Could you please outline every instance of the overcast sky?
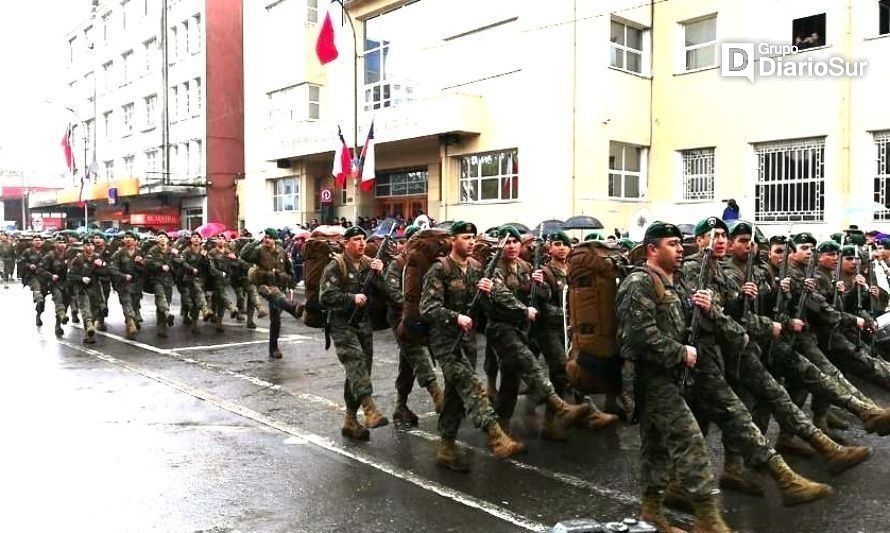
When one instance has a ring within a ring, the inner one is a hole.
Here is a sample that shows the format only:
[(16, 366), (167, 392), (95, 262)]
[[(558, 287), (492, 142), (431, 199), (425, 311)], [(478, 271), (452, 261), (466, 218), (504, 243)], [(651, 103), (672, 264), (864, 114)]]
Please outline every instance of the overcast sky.
[[(91, 0), (5, 0), (0, 8), (0, 70), (2, 77), (0, 92), (0, 169), (26, 170), (41, 173), (59, 174), (66, 171), (60, 143), (71, 113), (64, 111), (63, 89), (66, 85), (65, 76), (66, 34), (89, 16)], [(49, 98), (57, 103), (45, 103)]]

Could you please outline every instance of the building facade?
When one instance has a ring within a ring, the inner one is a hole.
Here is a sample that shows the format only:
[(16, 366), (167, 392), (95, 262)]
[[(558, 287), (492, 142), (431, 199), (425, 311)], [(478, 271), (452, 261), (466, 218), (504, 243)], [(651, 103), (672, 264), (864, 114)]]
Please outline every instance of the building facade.
[[(787, 231), (789, 224), (822, 234), (849, 222), (886, 229), (890, 164), (890, 110), (880, 104), (890, 78), (890, 4), (887, 0), (782, 2), (766, 0), (720, 2), (684, 0), (642, 3), (629, 0), (552, 2), (546, 8), (528, 2), (452, 0), (354, 0), (345, 3), (354, 23), (357, 46), (335, 3), (331, 4), (340, 58), (322, 67), (313, 48), (326, 7), (312, 0), (265, 0), (245, 9), (246, 84), (247, 178), (241, 185), (242, 217), (249, 226), (290, 225), (321, 217), (328, 198), (331, 216), (349, 218), (399, 214), (409, 219), (422, 211), (439, 220), (468, 219), (484, 228), (510, 220), (531, 226), (545, 219), (585, 214), (597, 217), (607, 227), (640, 236), (647, 223), (659, 217), (686, 224), (723, 211), (723, 199), (736, 198), (743, 218), (756, 220), (769, 232)], [(777, 60), (800, 64), (843, 60), (866, 65), (838, 77), (759, 75), (750, 79), (722, 75), (723, 54), (734, 42), (768, 49), (749, 58), (754, 67)], [(377, 181), (373, 192), (359, 191), (352, 180), (340, 191), (330, 175), (339, 125), (349, 145), (361, 145), (373, 119), (377, 152)], [(782, 45), (795, 46), (795, 52), (780, 58)], [(353, 125), (353, 101), (357, 101), (357, 133)]]
[[(89, 222), (107, 226), (139, 226), (163, 229), (192, 228), (211, 220), (234, 227), (237, 219), (236, 181), (244, 175), (243, 151), (242, 18), (241, 1), (183, 0), (118, 0), (94, 3), (92, 16), (68, 34), (69, 84), (63, 101), (70, 102), (75, 124), (72, 140), (78, 171), (73, 178), (72, 187), (59, 192), (56, 198), (41, 198), (35, 208), (46, 210), (67, 209), (70, 217), (83, 219), (83, 202), (87, 203)], [(79, 186), (83, 169), (88, 169), (86, 184)]]

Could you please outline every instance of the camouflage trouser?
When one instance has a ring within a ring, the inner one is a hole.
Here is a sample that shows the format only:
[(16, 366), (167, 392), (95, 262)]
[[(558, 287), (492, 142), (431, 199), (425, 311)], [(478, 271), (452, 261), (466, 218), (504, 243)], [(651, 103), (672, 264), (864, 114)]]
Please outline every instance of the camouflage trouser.
[(244, 313), (246, 310), (246, 290), (247, 283), (246, 278), (231, 277), (229, 281), (230, 285), (234, 291), (237, 309), (240, 313)]
[(397, 332), (397, 321), (391, 320), (396, 326), (391, 327), (399, 347), (399, 359), (398, 372), (395, 384), (399, 400), (404, 402), (412, 391), (415, 378), (418, 385), (424, 388), (436, 381), (436, 376), (433, 370), (430, 358), (424, 346), (420, 344), (406, 343), (399, 339)]
[[(806, 439), (815, 433), (816, 428), (804, 412), (796, 405), (783, 385), (778, 382), (762, 363), (760, 347), (754, 343), (750, 343), (748, 347), (737, 354), (726, 357), (727, 369), (727, 380), (742, 400), (749, 395), (754, 399), (754, 409), (751, 414), (762, 433), (766, 433), (770, 412), (774, 415), (783, 433), (796, 435)], [(761, 415), (766, 412), (765, 421)]]
[(168, 285), (158, 280), (154, 280), (152, 283), (152, 291), (154, 295), (157, 317), (159, 321), (164, 317), (169, 314), (170, 310), (169, 306), (173, 295), (173, 289), (172, 285)]
[(198, 277), (184, 280), (181, 286), (181, 303), (183, 314), (194, 321), (198, 320), (200, 312), (207, 307), (203, 280)]
[(15, 269), (15, 264), (14, 260), (5, 260), (0, 261), (0, 268), (2, 268), (2, 279), (6, 281), (11, 280)]
[(718, 346), (707, 344), (700, 344), (698, 348), (698, 360), (696, 368), (702, 367), (700, 371), (695, 372), (694, 383), (691, 388), (691, 407), (700, 425), (702, 433), (706, 435), (711, 422), (715, 423), (721, 430), (723, 442), (727, 455), (741, 456), (751, 465), (757, 467), (764, 466), (776, 453), (770, 446), (767, 440), (755, 424), (748, 409), (731, 388), (720, 371), (722, 367), (722, 355)]
[(673, 474), (693, 499), (704, 499), (717, 493), (706, 444), (697, 422), (685, 400), (680, 394), (677, 382), (662, 376), (644, 376), (637, 380), (636, 390), (642, 416), (640, 422), (641, 444), (641, 480), (644, 494), (655, 494), (663, 492)]
[(44, 305), (46, 296), (44, 284), (40, 278), (36, 276), (32, 276), (26, 285), (31, 289), (33, 303), (42, 310), (42, 306)]
[(84, 326), (89, 327), (97, 319), (102, 316), (103, 302), (102, 292), (99, 286), (95, 283), (91, 283), (87, 286), (79, 285), (75, 290), (75, 295), (80, 311)]
[(878, 357), (871, 355), (867, 348), (858, 346), (840, 331), (835, 329), (820, 345), (831, 361), (844, 372), (848, 372), (861, 377), (886, 388), (890, 388), (890, 363)]
[(442, 370), (445, 381), (443, 408), (438, 421), (438, 430), (443, 439), (456, 439), (462, 419), (468, 415), (476, 428), (484, 428), (497, 420), (497, 415), (492, 407), (476, 374), (476, 358), (475, 333), (466, 334), (454, 352), (449, 351), (456, 337), (443, 335), (438, 336), (431, 333), (430, 351)]
[(549, 370), (549, 378), (555, 391), (560, 397), (564, 397), (569, 388), (565, 365), (566, 361), (566, 357), (563, 332), (561, 327), (558, 329), (550, 325), (544, 325), (539, 329), (532, 329), (532, 338), (539, 348), (541, 352)]
[(526, 335), (517, 328), (506, 324), (489, 321), (486, 332), (487, 340), (498, 355), (501, 380), (497, 395), (495, 409), (501, 418), (509, 419), (512, 415), (517, 401), (520, 381), (524, 381), (528, 388), (527, 396), (534, 406), (556, 392), (545, 372), (528, 346)]
[(108, 302), (111, 295), (112, 289), (112, 284), (110, 279), (106, 278), (100, 278), (102, 290), (103, 304), (102, 308), (104, 317), (108, 317)]
[(332, 324), (331, 335), (338, 358), (345, 370), (344, 397), (348, 412), (355, 412), (359, 407), (363, 398), (373, 393), (371, 374), (373, 358), (373, 335), (370, 327), (365, 323), (360, 329), (342, 322)]
[(226, 291), (228, 284), (226, 280), (215, 280), (210, 285), (213, 291), (211, 297), (211, 309), (219, 323), (221, 321), (229, 304)]
[[(831, 380), (842, 386), (844, 390), (848, 391), (861, 400), (868, 399), (852, 384), (846, 378), (819, 347), (815, 336), (805, 333), (794, 335), (792, 348), (808, 360)], [(824, 415), (831, 403), (828, 397), (821, 395), (814, 395), (811, 406), (814, 416)], [(805, 394), (801, 395), (792, 395), (800, 407), (805, 399)]]
[(53, 300), (56, 318), (60, 321), (66, 314), (68, 305), (70, 304), (71, 295), (68, 287), (64, 287), (57, 284), (52, 284), (49, 290)]
[(140, 287), (132, 283), (126, 283), (118, 287), (118, 297), (123, 313), (125, 320), (132, 319), (135, 321), (141, 320), (141, 302), (142, 292)]

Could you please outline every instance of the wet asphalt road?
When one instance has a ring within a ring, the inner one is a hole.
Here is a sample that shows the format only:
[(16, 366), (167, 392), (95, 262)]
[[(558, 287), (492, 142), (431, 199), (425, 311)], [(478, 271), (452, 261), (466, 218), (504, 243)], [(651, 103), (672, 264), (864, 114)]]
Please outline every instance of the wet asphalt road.
[[(285, 315), (282, 344), (284, 360), (268, 360), (266, 321), (254, 332), (229, 319), (226, 333), (216, 333), (206, 323), (197, 337), (177, 322), (166, 340), (155, 336), (152, 297), (142, 300), (146, 324), (135, 342), (124, 339), (122, 317), (113, 296), (108, 330), (93, 346), (82, 346), (82, 330), (69, 324), (62, 340), (54, 338), (50, 300), (40, 331), (35, 326), (30, 294), (17, 285), (0, 293), (0, 321), (5, 352), (0, 388), (5, 431), (0, 456), (1, 531), (166, 531), (199, 532), (258, 531), (539, 531), (567, 518), (619, 519), (637, 513), (639, 435), (636, 426), (623, 425), (600, 432), (576, 431), (566, 445), (540, 441), (535, 434), (539, 413), (528, 412), (513, 425), (530, 450), (515, 461), (493, 461), (485, 448), (485, 436), (466, 422), (459, 438), (470, 451), (472, 470), (469, 475), (443, 471), (433, 466), (437, 422), (425, 390), (415, 391), (409, 405), (422, 417), (419, 429), (407, 431), (389, 427), (373, 430), (371, 443), (352, 443), (341, 438), (343, 372), (333, 352), (324, 351), (321, 331), (307, 328)], [(838, 494), (825, 501), (788, 510), (781, 505), (775, 487), (765, 478), (766, 499), (727, 493), (724, 502), (729, 523), (741, 532), (875, 532), (890, 531), (886, 480), (890, 477), (890, 438), (880, 439), (857, 428), (844, 433), (848, 439), (874, 447), (871, 461), (838, 477), (832, 477), (817, 461), (788, 458), (800, 473), (831, 484)], [(397, 356), (390, 332), (375, 335), (374, 396), (383, 411), (392, 413)], [(862, 388), (883, 404), (890, 404), (890, 394), (866, 385)], [(718, 431), (709, 436), (716, 468), (721, 462)]]

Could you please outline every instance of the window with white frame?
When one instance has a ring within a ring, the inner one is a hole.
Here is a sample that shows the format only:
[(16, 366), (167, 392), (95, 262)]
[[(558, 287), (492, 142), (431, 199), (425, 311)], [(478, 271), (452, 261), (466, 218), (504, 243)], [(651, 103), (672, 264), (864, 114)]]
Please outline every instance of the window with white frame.
[(171, 115), (170, 119), (174, 122), (178, 120), (179, 116), (178, 114), (179, 110), (179, 86), (174, 86), (170, 88), (170, 115)]
[(183, 112), (182, 116), (186, 118), (191, 116), (191, 107), (193, 95), (192, 95), (190, 82), (187, 81), (183, 83), (183, 87), (182, 91), (183, 95), (182, 101), (183, 107)]
[(126, 135), (132, 134), (134, 125), (134, 103), (130, 103), (122, 106), (122, 119), (123, 133)]
[(683, 23), (684, 34), (685, 70), (690, 71), (710, 67), (716, 65), (716, 28), (717, 16), (713, 15), (697, 20)]
[(460, 193), (460, 203), (477, 203), (495, 201), (510, 201), (518, 199), (519, 185), (518, 149), (465, 156), (460, 159), (460, 175), (459, 179)]
[(194, 111), (196, 115), (200, 115), (202, 111), (202, 101), (203, 97), (202, 92), (202, 82), (201, 78), (194, 78), (194, 86), (195, 102)]
[(168, 170), (170, 179), (176, 178), (180, 170), (179, 149), (179, 145), (174, 143), (170, 145), (169, 152), (169, 168)]
[(885, 35), (890, 34), (890, 0), (879, 0), (878, 5), (878, 17), (879, 35)]
[(111, 90), (113, 83), (113, 61), (108, 61), (102, 65), (103, 71), (103, 92)]
[(92, 26), (90, 26), (84, 29), (84, 43), (86, 49), (93, 49), (94, 45), (94, 30)]
[(134, 169), (135, 155), (127, 155), (129, 156), (124, 156), (123, 161), (124, 165), (124, 169), (126, 177), (134, 177)]
[(824, 160), (825, 138), (813, 138), (797, 140), (786, 140), (753, 145), (757, 163), (756, 169), (757, 173), (755, 185), (755, 221), (767, 223), (774, 222), (822, 222), (824, 218), (825, 185), (824, 170)]
[(878, 132), (873, 133), (876, 153), (876, 172), (874, 180), (874, 202), (886, 206), (886, 210), (874, 212), (874, 220), (879, 221), (886, 221), (890, 220), (890, 130)]
[(94, 73), (89, 71), (84, 77), (84, 90), (86, 93), (86, 98), (88, 102), (93, 102), (95, 98), (95, 94)]
[(308, 103), (307, 118), (310, 120), (318, 120), (320, 117), (320, 86), (312, 84), (307, 84)]
[(109, 160), (104, 162), (104, 177), (106, 181), (110, 181), (114, 179), (114, 164), (113, 160)]
[(299, 203), (300, 185), (297, 177), (286, 177), (272, 180), (273, 198), (273, 211), (278, 212), (290, 212), (299, 210)]
[(190, 146), (189, 142), (184, 142), (181, 146), (182, 168), (186, 176), (189, 177), (192, 175), (192, 159), (190, 153)]
[(316, 23), (318, 20), (318, 0), (307, 0), (307, 22), (312, 23)]
[(203, 155), (202, 148), (203, 144), (201, 139), (197, 139), (190, 142), (192, 146), (190, 152), (193, 160), (190, 166), (194, 175), (203, 175)]
[(155, 93), (144, 98), (145, 110), (145, 129), (147, 130), (156, 127), (157, 119), (157, 96)]
[(130, 4), (129, 0), (122, 0), (121, 5), (121, 9), (120, 11), (121, 15), (122, 29), (125, 30), (127, 29), (128, 21), (128, 13), (130, 9)]
[(647, 183), (646, 168), (647, 147), (618, 142), (610, 141), (609, 150), (609, 173), (608, 196), (613, 198), (630, 199), (639, 199), (645, 197)]
[(131, 49), (121, 55), (122, 60), (121, 75), (121, 82), (123, 86), (130, 82), (130, 76), (133, 74), (132, 69), (132, 61), (133, 53)]
[(69, 39), (69, 63), (74, 63), (76, 54), (75, 52), (76, 46), (76, 38), (73, 38)]
[(179, 34), (182, 40), (181, 49), (184, 55), (188, 55), (190, 50), (191, 40), (189, 29), (189, 22), (187, 19), (182, 22)]
[(144, 152), (145, 156), (145, 165), (146, 173), (149, 178), (159, 178), (161, 177), (157, 174), (158, 170), (158, 149), (152, 149)]
[(715, 148), (703, 148), (681, 151), (682, 179), (682, 199), (687, 201), (714, 200), (714, 164)]
[[(412, 33), (422, 17), (422, 7), (418, 7), (419, 2), (409, 2), (399, 7), (364, 21), (364, 46), (363, 44), (365, 110), (378, 109), (397, 105), (414, 100), (414, 83), (410, 80), (411, 72), (407, 65), (400, 67), (393, 57), (398, 57), (398, 46), (404, 48), (410, 46), (411, 40), (416, 41), (416, 36)], [(393, 45), (397, 47), (396, 54), (392, 49)]]
[(179, 53), (179, 44), (177, 27), (171, 26), (168, 33), (169, 53), (168, 63), (173, 64), (178, 57)]
[(103, 38), (103, 42), (107, 44), (110, 40), (113, 33), (111, 17), (112, 15), (110, 11), (102, 16)]
[(202, 33), (201, 18), (201, 14), (197, 14), (192, 18), (191, 25), (191, 30), (190, 36), (192, 41), (189, 47), (192, 54), (198, 53), (201, 49)]
[(647, 30), (632, 26), (620, 21), (612, 20), (611, 25), (610, 65), (615, 68), (639, 74), (645, 70), (644, 37)]
[(104, 134), (106, 141), (111, 141), (113, 134), (113, 112), (110, 110), (103, 113)]
[(159, 57), (159, 47), (157, 38), (153, 37), (152, 38), (144, 42), (144, 56), (145, 60), (144, 67), (144, 72), (149, 73), (153, 71)]
[(377, 172), (375, 183), (375, 197), (382, 197), (407, 196), (420, 195), (426, 195), (428, 186), (428, 172), (426, 168), (378, 173)]

